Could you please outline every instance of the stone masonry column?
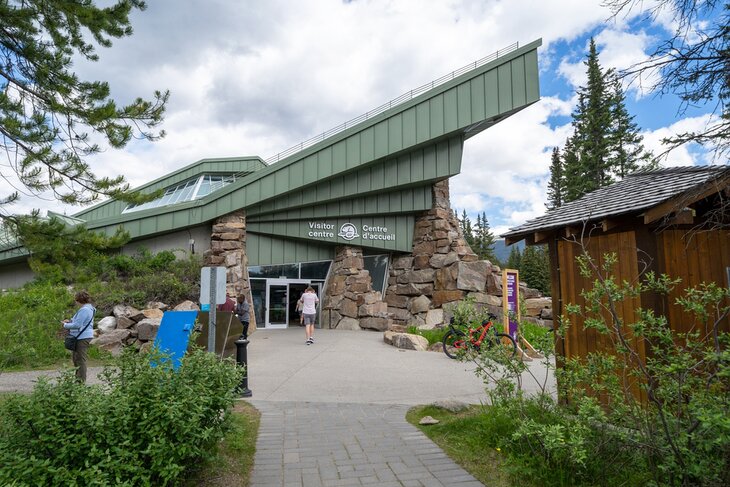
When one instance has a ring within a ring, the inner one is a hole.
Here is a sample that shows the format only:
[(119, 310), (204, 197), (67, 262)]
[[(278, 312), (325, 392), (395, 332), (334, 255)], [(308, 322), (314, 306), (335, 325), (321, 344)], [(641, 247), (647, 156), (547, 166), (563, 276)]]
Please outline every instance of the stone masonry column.
[(368, 271), (364, 269), (363, 253), (361, 247), (341, 246), (336, 248), (336, 253), (324, 297), (321, 318), (322, 326), (326, 328), (332, 328), (354, 330), (365, 328), (382, 331), (387, 329), (389, 323), (387, 311), (387, 304), (382, 301), (381, 293), (373, 290), (371, 278)]
[[(240, 210), (218, 218), (212, 227), (211, 242), (210, 249), (204, 253), (204, 262), (206, 266), (222, 266), (226, 268), (226, 293), (233, 298), (242, 293), (251, 301), (248, 271), (248, 261), (246, 253), (246, 218), (245, 211)], [(255, 326), (255, 317), (252, 312), (251, 319), (251, 327)]]

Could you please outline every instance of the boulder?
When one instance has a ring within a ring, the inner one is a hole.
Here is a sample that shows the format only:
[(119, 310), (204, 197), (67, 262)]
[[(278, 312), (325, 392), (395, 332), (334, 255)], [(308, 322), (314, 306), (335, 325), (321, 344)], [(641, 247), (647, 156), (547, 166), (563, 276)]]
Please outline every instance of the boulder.
[(381, 301), (376, 303), (368, 304), (364, 304), (358, 308), (358, 316), (363, 317), (387, 317), (388, 309), (387, 303)]
[(524, 300), (526, 311), (526, 315), (536, 317), (541, 315), (542, 309), (546, 308), (551, 307), (552, 303), (551, 298), (530, 298)]
[(116, 328), (119, 329), (126, 329), (130, 328), (135, 325), (135, 321), (134, 321), (129, 318), (125, 316), (121, 316), (116, 319)]
[(438, 424), (440, 421), (430, 416), (424, 416), (419, 422), (420, 425), (431, 425)]
[(520, 293), (522, 297), (526, 299), (531, 298), (537, 298), (542, 297), (542, 293), (539, 290), (527, 287), (527, 284), (520, 282)]
[(485, 293), (475, 292), (473, 293), (469, 293), (469, 296), (472, 296), (475, 300), (475, 302), (481, 304), (485, 304), (493, 306), (502, 306), (502, 298), (500, 297), (491, 295)]
[(498, 296), (502, 296), (502, 284), (500, 275), (495, 273), (491, 273), (486, 276), (486, 284), (485, 289), (487, 294)]
[(158, 309), (164, 312), (165, 311), (169, 308), (167, 304), (161, 302), (155, 301), (151, 301), (146, 304), (146, 308), (151, 309)]
[(361, 329), (360, 322), (356, 319), (348, 317), (343, 317), (337, 324), (336, 328), (339, 330), (348, 330), (357, 331)]
[(151, 341), (155, 338), (160, 325), (160, 321), (152, 319), (145, 319), (140, 321), (137, 325), (138, 339), (144, 341)]
[(428, 347), (428, 351), (433, 352), (442, 352), (443, 350), (443, 343), (441, 342), (436, 342)]
[(464, 291), (454, 290), (440, 290), (438, 291), (434, 291), (432, 297), (432, 303), (434, 307), (441, 307), (445, 303), (462, 300), (464, 296)]
[(200, 309), (197, 304), (191, 301), (187, 300), (183, 302), (174, 307), (175, 312), (176, 311), (199, 311)]
[(434, 276), (435, 286), (438, 290), (457, 290), (457, 274), (458, 270), (457, 265), (452, 265), (450, 266), (441, 268), (436, 271)]
[(91, 345), (97, 346), (97, 347), (110, 352), (115, 357), (120, 355), (124, 345), (124, 341), (128, 339), (131, 333), (130, 330), (124, 329), (114, 329), (90, 341)]
[(125, 317), (132, 319), (133, 316), (139, 315), (140, 311), (132, 306), (121, 304), (123, 305), (118, 305), (114, 306), (112, 313), (116, 318)]
[(446, 254), (435, 254), (430, 260), (430, 265), (435, 268), (439, 268), (446, 267), (456, 262), (458, 262), (459, 258), (457, 252), (449, 252)]
[(439, 308), (430, 310), (426, 313), (425, 324), (425, 329), (432, 329), (437, 327), (441, 325), (444, 321), (444, 314), (443, 309)]
[(553, 318), (553, 312), (552, 308), (543, 308), (540, 313), (540, 318), (544, 320), (552, 320)]
[(490, 270), (491, 266), (487, 261), (481, 260), (480, 261), (470, 262), (458, 262), (458, 269), (457, 288), (461, 290), (470, 291), (476, 291), (481, 292), (485, 290), (486, 282), (486, 278)]
[(338, 311), (341, 315), (346, 316), (352, 318), (357, 318), (358, 314), (358, 308), (356, 302), (350, 299), (343, 299), (340, 304)]
[(104, 334), (116, 329), (117, 323), (117, 319), (113, 316), (108, 316), (103, 318), (98, 322), (97, 327), (99, 334)]
[(401, 349), (421, 351), (427, 350), (428, 346), (428, 340), (420, 335), (405, 333), (384, 332), (392, 334), (391, 341), (393, 346)]
[(145, 318), (152, 319), (161, 319), (163, 315), (163, 311), (159, 309), (155, 308), (150, 308), (152, 309), (146, 309), (142, 310), (142, 314), (143, 314)]
[(399, 284), (418, 283), (426, 283), (434, 281), (434, 270), (429, 268), (430, 269), (423, 269), (408, 271), (405, 272), (399, 276), (397, 281)]
[(411, 313), (416, 314), (428, 311), (430, 307), (431, 301), (428, 297), (422, 295), (414, 299), (410, 303), (410, 308)]
[(383, 331), (388, 329), (389, 321), (387, 318), (378, 317), (374, 317), (370, 316), (370, 317), (361, 318), (359, 322), (360, 328), (368, 329), (372, 329), (378, 331)]

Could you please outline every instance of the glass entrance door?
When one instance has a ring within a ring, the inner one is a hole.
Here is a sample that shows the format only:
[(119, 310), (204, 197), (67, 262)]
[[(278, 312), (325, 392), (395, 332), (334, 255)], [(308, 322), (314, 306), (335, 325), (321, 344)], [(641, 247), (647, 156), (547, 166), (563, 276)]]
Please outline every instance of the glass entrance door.
[(288, 284), (287, 280), (268, 279), (267, 284), (267, 295), (266, 318), (266, 328), (286, 328), (288, 324)]

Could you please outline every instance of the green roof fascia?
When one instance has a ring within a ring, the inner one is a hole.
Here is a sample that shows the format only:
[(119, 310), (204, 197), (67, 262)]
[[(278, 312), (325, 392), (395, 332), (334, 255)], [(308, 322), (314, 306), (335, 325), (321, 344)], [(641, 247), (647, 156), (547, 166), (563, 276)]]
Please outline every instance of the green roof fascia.
[(334, 198), (316, 205), (304, 205), (266, 214), (252, 215), (247, 212), (247, 222), (254, 223), (269, 221), (278, 221), (334, 218), (346, 216), (387, 215), (428, 211), (432, 206), (432, 184), (404, 188), (400, 187), (394, 191), (377, 191), (372, 194), (358, 195), (351, 198)]
[[(537, 65), (537, 49), (541, 44), (541, 40), (537, 40), (438, 86), (356, 125), (281, 160), (221, 190), (234, 191), (245, 185), (249, 187), (245, 199), (241, 203), (241, 207), (247, 207), (270, 198), (274, 198), (293, 190), (356, 168), (361, 166), (458, 133), (463, 134), (486, 119), (500, 120), (539, 100), (539, 83)], [(504, 93), (490, 93), (493, 98), (481, 100), (485, 105), (490, 104), (491, 110), (476, 111), (469, 117), (452, 116), (458, 105), (457, 93), (459, 87), (468, 85), (471, 80), (491, 72), (489, 77), (498, 85), (506, 83), (511, 89), (517, 83), (512, 74), (512, 62), (517, 66), (522, 65), (514, 76), (522, 77), (525, 87), (524, 93), (514, 97), (514, 101), (507, 102)], [(421, 133), (402, 143), (374, 150), (362, 148), (362, 144), (374, 143), (377, 138), (389, 137), (391, 131), (398, 132), (397, 123), (392, 128), (385, 125), (389, 120), (407, 113), (408, 120), (401, 119), (400, 123), (416, 124), (416, 108), (447, 93), (448, 99), (439, 99), (433, 111), (444, 111), (444, 118), (449, 118), (433, 133)], [(297, 185), (292, 187), (284, 171), (288, 168), (294, 175)], [(362, 133), (361, 141), (353, 138)]]
[[(218, 158), (205, 158), (184, 167), (134, 189), (135, 191), (150, 192), (169, 187), (203, 174), (212, 173), (252, 173), (267, 167), (264, 161), (259, 156), (246, 156), (242, 157)], [(128, 204), (117, 200), (107, 200), (98, 204), (80, 211), (73, 216), (78, 217), (84, 217), (88, 220), (109, 217), (122, 212)]]

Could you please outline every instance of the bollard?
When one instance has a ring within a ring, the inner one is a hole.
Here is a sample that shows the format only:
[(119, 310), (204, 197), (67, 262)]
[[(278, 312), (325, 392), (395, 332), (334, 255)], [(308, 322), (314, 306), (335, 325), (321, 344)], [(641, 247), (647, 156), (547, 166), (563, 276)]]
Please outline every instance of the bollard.
[(243, 366), (245, 369), (245, 374), (237, 390), (241, 397), (252, 397), (252, 391), (248, 387), (248, 378), (247, 355), (247, 346), (249, 342), (246, 335), (242, 334), (235, 342), (237, 350), (236, 353), (236, 360), (237, 364)]

